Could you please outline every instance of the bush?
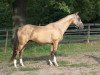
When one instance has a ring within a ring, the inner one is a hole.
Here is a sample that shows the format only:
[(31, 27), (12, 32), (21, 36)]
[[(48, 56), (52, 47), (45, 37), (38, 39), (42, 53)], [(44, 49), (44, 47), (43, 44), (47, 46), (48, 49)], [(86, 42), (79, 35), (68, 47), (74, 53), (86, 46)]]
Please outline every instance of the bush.
[(34, 24), (45, 24), (56, 21), (57, 20), (63, 17), (69, 13), (69, 9), (65, 2), (61, 1), (49, 0), (28, 0), (27, 7), (27, 22)]
[(10, 6), (7, 2), (6, 0), (1, 0), (0, 3), (0, 28), (5, 28), (12, 27), (12, 12), (10, 11), (12, 11)]
[[(80, 15), (82, 19), (82, 21), (87, 22), (100, 22), (100, 0), (27, 0), (27, 5), (26, 10), (27, 16), (26, 20), (27, 22), (25, 23), (38, 24), (48, 24), (48, 23), (56, 21), (69, 14), (79, 11), (80, 13)], [(12, 7), (13, 9), (12, 4), (13, 3), (15, 2), (15, 0), (0, 0), (0, 28), (6, 28), (13, 27), (12, 22), (12, 10), (13, 12)]]

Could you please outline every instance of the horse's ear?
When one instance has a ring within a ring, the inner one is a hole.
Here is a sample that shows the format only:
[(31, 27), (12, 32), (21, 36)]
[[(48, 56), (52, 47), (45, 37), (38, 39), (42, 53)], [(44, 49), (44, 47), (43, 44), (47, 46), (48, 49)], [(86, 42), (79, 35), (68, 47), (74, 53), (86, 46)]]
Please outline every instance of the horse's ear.
[(74, 13), (77, 15), (80, 13), (78, 12)]

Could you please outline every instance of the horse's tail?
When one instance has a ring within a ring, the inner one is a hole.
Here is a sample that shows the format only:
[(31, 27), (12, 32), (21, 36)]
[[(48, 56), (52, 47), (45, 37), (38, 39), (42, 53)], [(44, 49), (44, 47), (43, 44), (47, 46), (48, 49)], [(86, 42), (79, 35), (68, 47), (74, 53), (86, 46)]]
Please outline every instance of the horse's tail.
[(18, 39), (17, 31), (18, 33), (18, 28), (17, 28), (14, 33), (12, 40), (12, 45), (13, 43), (12, 47), (13, 45), (13, 53), (11, 58), (10, 61), (11, 63), (13, 61), (17, 54), (17, 51), (16, 51), (18, 47), (18, 42), (19, 44)]

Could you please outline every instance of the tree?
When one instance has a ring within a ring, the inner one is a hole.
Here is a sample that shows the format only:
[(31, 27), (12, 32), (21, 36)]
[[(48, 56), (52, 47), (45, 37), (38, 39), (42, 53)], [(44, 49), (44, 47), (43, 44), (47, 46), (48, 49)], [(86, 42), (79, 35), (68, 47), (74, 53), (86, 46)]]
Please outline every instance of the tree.
[(12, 5), (13, 11), (13, 25), (14, 27), (19, 26), (25, 24), (26, 20), (25, 21), (26, 17), (26, 0), (15, 0)]
[(98, 4), (98, 2), (100, 6), (100, 3), (99, 3), (100, 1), (98, 0), (67, 0), (66, 4), (67, 2), (67, 4), (70, 8), (71, 12), (79, 11), (80, 13), (80, 15), (83, 21), (86, 22), (94, 22), (97, 17), (96, 15), (99, 13), (100, 13), (100, 11), (95, 11), (100, 9), (97, 7), (100, 7), (96, 4)]
[[(26, 23), (37, 24), (35, 25), (44, 24), (48, 24), (48, 23), (56, 21), (69, 14), (74, 13), (78, 11), (80, 12), (80, 15), (82, 19), (82, 21), (87, 22), (100, 22), (100, 0), (0, 0), (0, 27), (5, 28), (23, 25)], [(13, 16), (13, 20), (12, 18)]]
[(27, 22), (33, 24), (38, 24), (36, 25), (41, 24), (45, 24), (56, 21), (61, 18), (67, 15), (67, 13), (68, 15), (70, 11), (68, 7), (64, 1), (62, 0), (28, 0), (27, 5)]
[(0, 0), (0, 28), (4, 28), (9, 27), (7, 28), (11, 27), (12, 23), (12, 10), (9, 3), (8, 4), (7, 0)]
[(99, 22), (100, 24), (100, 0), (95, 0), (95, 4), (96, 4), (95, 9), (96, 13), (95, 11), (96, 15), (95, 22)]

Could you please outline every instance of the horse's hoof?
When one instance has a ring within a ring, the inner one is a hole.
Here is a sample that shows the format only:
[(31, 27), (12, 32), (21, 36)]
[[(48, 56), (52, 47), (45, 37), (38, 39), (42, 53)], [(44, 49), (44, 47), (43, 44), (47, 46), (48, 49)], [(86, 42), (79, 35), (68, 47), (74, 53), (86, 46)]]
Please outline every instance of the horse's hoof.
[(21, 67), (25, 67), (25, 65), (21, 65)]
[(53, 61), (54, 66), (58, 66), (57, 67), (59, 66), (58, 63), (54, 63)]
[(50, 59), (48, 62), (48, 65), (52, 66), (53, 64)]
[(19, 67), (15, 66), (16, 69), (19, 69), (17, 68)]
[(58, 67), (59, 65), (58, 64), (54, 65)]

